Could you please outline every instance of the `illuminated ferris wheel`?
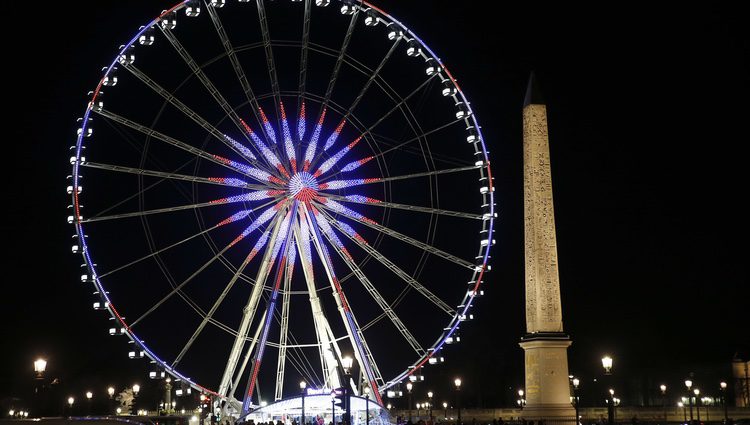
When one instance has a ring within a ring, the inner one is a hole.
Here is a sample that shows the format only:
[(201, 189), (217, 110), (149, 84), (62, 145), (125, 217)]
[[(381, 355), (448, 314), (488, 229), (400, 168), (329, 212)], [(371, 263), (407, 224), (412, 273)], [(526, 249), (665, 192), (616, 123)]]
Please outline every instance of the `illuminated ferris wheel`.
[[(296, 397), (300, 380), (320, 394), (342, 386), (378, 405), (406, 379), (421, 380), (422, 368), (442, 363), (449, 355), (444, 346), (459, 341), (459, 328), (473, 316), (472, 307), (488, 268), (496, 205), (488, 155), (474, 111), (459, 85), (435, 53), (402, 23), (367, 1), (236, 1), (183, 1), (141, 27), (105, 68), (81, 119), (72, 156), (68, 190), (73, 199), (68, 221), (76, 227), (72, 251), (83, 256), (81, 280), (94, 286), (96, 308), (110, 313), (112, 335), (125, 335), (131, 344), (129, 357), (150, 359), (156, 377), (168, 375), (185, 387), (216, 397), (216, 407), (235, 418)], [(356, 364), (344, 371), (342, 360), (353, 355)]]

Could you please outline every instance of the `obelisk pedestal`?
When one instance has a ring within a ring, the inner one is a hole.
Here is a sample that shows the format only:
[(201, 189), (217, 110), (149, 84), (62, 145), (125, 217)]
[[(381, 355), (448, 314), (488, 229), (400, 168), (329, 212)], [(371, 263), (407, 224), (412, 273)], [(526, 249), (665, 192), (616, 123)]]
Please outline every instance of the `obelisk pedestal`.
[(570, 400), (570, 387), (568, 375), (567, 348), (573, 343), (563, 331), (552, 188), (546, 109), (532, 73), (529, 83), (523, 109), (524, 165), (524, 191), (526, 302), (526, 334), (519, 343), (525, 352), (525, 387), (526, 405), (521, 414), (529, 420), (575, 418), (575, 411)]

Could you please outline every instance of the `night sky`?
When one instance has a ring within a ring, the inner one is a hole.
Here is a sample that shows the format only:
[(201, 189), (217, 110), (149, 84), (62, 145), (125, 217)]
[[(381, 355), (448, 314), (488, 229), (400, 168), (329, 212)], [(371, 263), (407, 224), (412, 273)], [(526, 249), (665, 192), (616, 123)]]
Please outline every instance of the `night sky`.
[[(564, 326), (574, 342), (568, 353), (571, 372), (590, 379), (601, 373), (599, 359), (609, 352), (615, 359), (616, 380), (677, 383), (692, 371), (702, 387), (716, 387), (735, 352), (750, 349), (747, 258), (747, 179), (750, 64), (748, 30), (739, 10), (687, 7), (661, 9), (636, 3), (617, 9), (498, 3), (499, 13), (485, 11), (480, 2), (382, 0), (376, 3), (410, 27), (443, 58), (476, 109), (492, 159), (499, 213), (491, 275), (474, 311), (478, 319), (463, 329), (461, 346), (451, 349), (447, 365), (426, 372), (427, 385), (440, 394), (458, 374), (464, 379), (468, 405), (512, 404), (514, 391), (523, 381), (522, 351), (517, 344), (524, 331), (523, 213), (521, 111), (529, 71), (535, 70), (547, 101)], [(47, 356), (51, 375), (60, 378), (68, 393), (112, 383), (122, 386), (145, 379), (147, 364), (128, 361), (124, 342), (107, 337), (108, 321), (91, 309), (90, 289), (79, 284), (79, 260), (70, 254), (71, 227), (65, 222), (69, 146), (75, 143), (76, 118), (83, 112), (87, 97), (118, 46), (151, 17), (171, 4), (165, 1), (54, 2), (34, 10), (10, 1), (3, 30), (5, 83), (6, 173), (9, 193), (2, 223), (6, 246), (0, 332), (4, 342), (0, 357), (0, 398), (22, 394), (31, 380), (33, 358)], [(32, 32), (43, 36), (41, 44), (28, 38)]]

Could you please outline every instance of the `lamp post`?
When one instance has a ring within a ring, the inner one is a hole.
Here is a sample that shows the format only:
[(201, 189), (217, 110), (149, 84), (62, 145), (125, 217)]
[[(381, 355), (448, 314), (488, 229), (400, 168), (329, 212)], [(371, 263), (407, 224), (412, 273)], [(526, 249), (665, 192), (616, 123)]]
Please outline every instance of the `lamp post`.
[(614, 389), (609, 389), (608, 410), (608, 422), (610, 425), (614, 424), (615, 417), (614, 400), (615, 400), (614, 395)]
[(412, 420), (412, 394), (413, 384), (409, 381), (406, 385), (408, 396), (408, 401), (407, 399), (408, 405), (408, 421), (411, 422)]
[(89, 417), (91, 415), (91, 411), (93, 394), (91, 391), (87, 391), (85, 394), (85, 396), (87, 400), (87, 409)]
[(728, 425), (728, 413), (727, 408), (726, 395), (727, 383), (722, 381), (721, 383), (720, 381), (720, 387), (722, 395), (722, 403), (724, 411), (724, 423)]
[(664, 421), (666, 424), (667, 420), (666, 399), (666, 393), (667, 387), (665, 384), (661, 384), (659, 388), (661, 392), (662, 398), (663, 411)]
[(109, 398), (109, 413), (111, 414), (113, 410), (113, 406), (114, 402), (113, 400), (115, 392), (115, 388), (111, 386), (107, 387), (107, 391)]
[(364, 388), (366, 407), (366, 425), (369, 425), (370, 420), (369, 409), (369, 402), (370, 390), (369, 386)]
[(44, 373), (46, 370), (47, 362), (44, 358), (39, 358), (33, 362), (35, 374), (35, 378), (36, 382), (34, 390), (34, 406), (32, 406), (32, 410), (35, 410), (35, 412), (40, 418), (42, 415), (42, 395), (41, 393), (44, 387)]
[(433, 421), (432, 403), (432, 399), (434, 394), (432, 391), (428, 391), (427, 395), (428, 395), (429, 415), (429, 419), (431, 424)]
[(684, 403), (682, 402), (678, 402), (677, 404), (679, 408), (682, 408), (683, 412), (684, 422), (687, 422), (687, 414)]
[(416, 403), (416, 407), (417, 413), (417, 419), (419, 419), (420, 415), (421, 415), (420, 410), (422, 406), (422, 404), (420, 403)]
[(306, 382), (303, 380), (304, 381), (300, 381), (299, 385), (301, 392), (301, 415), (300, 422), (302, 425), (306, 424), (305, 413), (305, 404)]
[(447, 402), (443, 402), (442, 404), (444, 408), (444, 420), (447, 420), (447, 410), (448, 404)]
[(462, 380), (459, 378), (454, 379), (454, 383), (456, 390), (457, 412), (457, 425), (462, 425), (461, 414), (461, 404), (460, 389), (462, 384)]
[(135, 411), (136, 407), (137, 403), (136, 404), (137, 399), (140, 389), (140, 385), (136, 383), (132, 386), (133, 398), (133, 403), (132, 407)]
[(344, 370), (344, 374), (346, 379), (346, 383), (344, 386), (346, 394), (346, 399), (345, 408), (346, 419), (342, 421), (344, 425), (351, 425), (351, 398), (350, 400), (351, 390), (350, 382), (351, 380), (351, 371), (353, 364), (353, 358), (349, 356), (345, 356), (342, 360), (342, 366)]
[(580, 418), (579, 411), (579, 400), (578, 391), (577, 391), (580, 384), (580, 380), (577, 378), (573, 378), (572, 381), (573, 387), (573, 391), (574, 397), (573, 395), (575, 411), (576, 419), (576, 425), (580, 424), (579, 423)]
[(700, 423), (700, 412), (699, 408), (700, 404), (700, 398), (699, 400), (700, 390), (696, 387), (693, 391), (693, 392), (695, 396), (695, 400), (696, 414), (698, 423)]
[(73, 411), (73, 407), (75, 400), (75, 398), (71, 396), (69, 396), (67, 400), (69, 407), (69, 416), (72, 416)]
[(517, 401), (518, 406), (522, 409), (524, 408), (526, 403), (525, 400), (524, 395), (525, 393), (523, 389), (520, 389), (517, 391), (519, 398)]
[(688, 401), (690, 413), (690, 421), (692, 424), (693, 420), (692, 397), (692, 396), (690, 392), (692, 385), (693, 384), (691, 380), (685, 380), (685, 386), (687, 387), (688, 391)]

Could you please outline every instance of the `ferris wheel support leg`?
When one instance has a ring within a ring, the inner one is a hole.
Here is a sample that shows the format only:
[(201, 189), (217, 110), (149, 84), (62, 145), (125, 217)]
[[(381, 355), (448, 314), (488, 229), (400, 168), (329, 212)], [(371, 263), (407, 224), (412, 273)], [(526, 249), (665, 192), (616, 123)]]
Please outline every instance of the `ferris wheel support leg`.
[(277, 217), (271, 237), (267, 243), (262, 263), (257, 273), (254, 287), (248, 302), (243, 310), (243, 314), (240, 326), (227, 362), (220, 384), (218, 392), (221, 396), (226, 396), (229, 390), (229, 383), (238, 363), (240, 355), (244, 347), (245, 341), (257, 308), (264, 283), (268, 276), (270, 270), (270, 266), (273, 261), (271, 256), (278, 234), (282, 220), (282, 214)]
[(312, 253), (310, 244), (311, 242), (311, 237), (307, 220), (304, 218), (305, 214), (305, 209), (301, 207), (300, 212), (301, 220), (299, 226), (295, 226), (295, 237), (298, 242), (299, 255), (302, 265), (303, 274), (308, 288), (309, 300), (312, 310), (324, 379), (324, 387), (335, 388), (342, 386), (337, 371), (337, 362), (333, 350), (339, 348), (335, 343), (335, 338), (329, 336), (328, 330), (330, 326), (322, 309), (319, 297), (317, 295), (311, 258)]
[(355, 318), (348, 304), (346, 297), (334, 272), (331, 260), (327, 250), (323, 244), (323, 240), (315, 217), (308, 208), (307, 215), (310, 228), (313, 229), (313, 240), (320, 256), (327, 276), (331, 285), (338, 308), (345, 326), (356, 357), (360, 365), (366, 372), (368, 383), (374, 394), (378, 403), (382, 405), (382, 401), (378, 388), (378, 380), (382, 380), (376, 365), (369, 349), (360, 331)]
[[(261, 334), (260, 340), (253, 358), (252, 367), (248, 381), (246, 390), (244, 394), (241, 417), (245, 417), (249, 410), (265, 348), (281, 282), (289, 255), (292, 231), (289, 227), (291, 226), (291, 218), (296, 216), (297, 206), (297, 201), (294, 201), (290, 210), (283, 219), (282, 241), (280, 246), (280, 250), (271, 255), (280, 254), (281, 257), (277, 266), (273, 289), (266, 310), (266, 315)], [(273, 251), (276, 251), (275, 244)]]
[(277, 363), (277, 375), (275, 386), (275, 401), (283, 399), (283, 388), (286, 362), (289, 316), (290, 297), (291, 281), (294, 269), (295, 255), (296, 252), (290, 237), (290, 246), (287, 254), (289, 258), (285, 268), (282, 299), (282, 305), (279, 344), (279, 353)]

